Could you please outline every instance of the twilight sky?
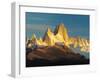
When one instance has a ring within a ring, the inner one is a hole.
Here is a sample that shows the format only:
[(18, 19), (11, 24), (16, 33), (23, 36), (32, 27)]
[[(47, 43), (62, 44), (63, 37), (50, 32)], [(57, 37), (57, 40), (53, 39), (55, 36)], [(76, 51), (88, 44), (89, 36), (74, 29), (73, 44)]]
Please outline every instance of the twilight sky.
[(78, 15), (72, 14), (63, 14), (47, 13), (40, 13), (26, 12), (25, 17), (26, 15), (26, 35), (29, 39), (31, 37), (33, 33), (39, 38), (39, 37), (43, 37), (44, 34), (48, 27), (50, 27), (52, 30), (53, 32), (55, 28), (58, 24), (63, 23), (68, 30), (69, 37), (70, 36), (76, 37), (78, 36), (89, 39), (89, 15), (82, 15), (76, 14)]

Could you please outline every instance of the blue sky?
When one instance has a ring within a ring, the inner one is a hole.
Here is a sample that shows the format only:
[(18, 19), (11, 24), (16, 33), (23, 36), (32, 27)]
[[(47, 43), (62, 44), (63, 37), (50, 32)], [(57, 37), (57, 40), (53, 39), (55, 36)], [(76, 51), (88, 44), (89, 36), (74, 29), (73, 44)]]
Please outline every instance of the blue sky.
[(57, 25), (61, 23), (63, 23), (68, 30), (69, 37), (70, 36), (76, 37), (78, 36), (89, 39), (89, 15), (81, 15), (77, 14), (79, 15), (71, 14), (61, 14), (45, 13), (40, 13), (26, 12), (26, 33), (27, 37), (31, 38), (29, 37), (31, 37), (33, 33), (39, 38), (39, 37), (43, 37), (44, 34), (48, 26), (49, 27), (53, 30), (54, 30)]
[[(45, 32), (49, 26), (52, 30), (53, 32), (55, 28), (58, 24), (63, 23), (68, 30), (68, 32), (69, 36), (74, 37), (80, 36), (80, 37), (84, 38), (89, 39), (89, 15), (81, 15), (77, 14), (79, 15), (71, 14), (55, 14), (51, 13), (53, 14), (49, 13), (40, 13), (26, 12), (26, 35), (28, 38), (32, 38), (31, 37), (33, 33), (35, 34), (37, 38), (42, 37), (44, 36)], [(75, 49), (76, 52), (79, 53), (83, 54), (86, 58), (89, 58), (89, 54), (87, 53), (83, 53), (78, 50)]]

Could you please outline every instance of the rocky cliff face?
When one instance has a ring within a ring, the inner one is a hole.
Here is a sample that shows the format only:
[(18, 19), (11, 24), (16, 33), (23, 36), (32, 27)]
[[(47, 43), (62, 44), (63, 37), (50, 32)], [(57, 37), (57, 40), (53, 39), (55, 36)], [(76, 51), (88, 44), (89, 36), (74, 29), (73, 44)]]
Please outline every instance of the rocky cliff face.
[(70, 65), (85, 64), (89, 64), (89, 59), (87, 59), (83, 56), (78, 53), (76, 53), (71, 49), (72, 45), (74, 49), (75, 48), (80, 47), (80, 50), (85, 52), (89, 52), (89, 40), (84, 39), (79, 37), (72, 37), (68, 35), (68, 29), (63, 25), (65, 24), (60, 24), (55, 28), (54, 33), (49, 27), (45, 33), (43, 38), (41, 38), (37, 39), (35, 35), (33, 34), (32, 38), (26, 42), (26, 67), (43, 66), (47, 66), (64, 65)]
[(48, 46), (53, 46), (55, 43), (55, 37), (53, 33), (49, 27), (47, 30), (47, 31), (44, 36), (43, 40), (47, 45)]
[(66, 29), (63, 23), (62, 23), (60, 24), (56, 27), (56, 28), (54, 32), (55, 35), (61, 35), (63, 37), (64, 41), (68, 41), (69, 35), (68, 37), (68, 32), (67, 27)]
[[(89, 59), (87, 59), (83, 56), (78, 53), (73, 52), (71, 49), (65, 46), (54, 45), (54, 46), (45, 47), (41, 48), (38, 48), (34, 50), (30, 50), (28, 53), (27, 51), (26, 60), (26, 67), (42, 66), (49, 66), (64, 65), (72, 65), (85, 64), (89, 64)], [(28, 51), (28, 49), (26, 50)]]
[(48, 29), (44, 36), (44, 39), (43, 39), (46, 44), (47, 42), (47, 45), (52, 46), (56, 44), (54, 43), (62, 43), (60, 42), (65, 43), (63, 44), (67, 46), (66, 43), (68, 40), (68, 34), (67, 30), (64, 25), (65, 24), (59, 24), (55, 29), (53, 33), (50, 29), (49, 27)]
[(80, 50), (85, 52), (89, 52), (89, 41), (85, 39), (78, 37), (70, 37), (68, 34), (68, 30), (65, 26), (65, 25), (61, 23), (62, 24), (59, 24), (55, 29), (53, 33), (52, 31), (49, 27), (45, 33), (43, 38), (37, 39), (35, 35), (33, 35), (31, 41), (32, 39), (33, 45), (34, 43), (37, 44), (39, 46), (54, 46), (55, 44), (59, 44), (64, 45), (70, 48), (70, 45), (73, 45), (74, 48), (80, 47)]

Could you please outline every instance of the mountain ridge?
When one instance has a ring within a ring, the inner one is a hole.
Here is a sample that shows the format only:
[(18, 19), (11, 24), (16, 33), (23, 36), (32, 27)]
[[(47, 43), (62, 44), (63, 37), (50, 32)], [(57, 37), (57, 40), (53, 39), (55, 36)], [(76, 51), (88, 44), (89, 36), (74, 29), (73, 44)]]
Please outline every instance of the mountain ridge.
[(68, 30), (62, 22), (61, 24), (60, 24), (57, 26), (56, 27), (54, 31), (54, 32), (48, 27), (46, 32), (45, 33), (43, 38), (40, 39), (42, 40), (37, 39), (35, 35), (35, 37), (34, 37), (36, 40), (35, 41), (31, 39), (31, 40), (39, 46), (54, 46), (55, 44), (59, 44), (64, 45), (68, 47), (70, 47), (72, 44), (74, 48), (80, 47), (80, 50), (84, 52), (89, 52), (89, 41), (86, 39), (85, 39), (78, 37), (70, 37), (68, 34)]
[(62, 23), (57, 26), (56, 27), (54, 31), (53, 31), (48, 27), (42, 39), (41, 37), (38, 39), (35, 34), (33, 34), (31, 39), (27, 40), (26, 41), (26, 67), (48, 66), (65, 65), (71, 65), (84, 64), (88, 64), (90, 63), (89, 59), (87, 59), (82, 55), (79, 53), (74, 52), (74, 50), (72, 50), (71, 46), (73, 46), (73, 48), (75, 48), (80, 47), (80, 51), (87, 52), (89, 52), (89, 40), (78, 37), (72, 37), (68, 35), (68, 30), (63, 23)]
[(26, 58), (26, 67), (30, 67), (41, 66), (49, 66), (64, 65), (72, 65), (85, 64), (89, 64), (89, 59), (87, 59), (83, 56), (78, 53), (74, 53), (71, 49), (65, 46), (57, 46), (59, 45), (55, 46), (56, 45), (42, 48), (38, 48), (35, 50), (31, 50), (31, 51), (27, 53)]

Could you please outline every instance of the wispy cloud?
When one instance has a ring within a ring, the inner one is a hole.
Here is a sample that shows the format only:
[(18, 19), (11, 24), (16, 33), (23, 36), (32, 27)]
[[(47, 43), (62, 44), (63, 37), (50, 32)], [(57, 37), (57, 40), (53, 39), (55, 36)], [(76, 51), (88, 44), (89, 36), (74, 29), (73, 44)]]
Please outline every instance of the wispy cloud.
[(43, 24), (42, 24), (26, 24), (26, 32), (27, 36), (31, 37), (33, 33), (38, 37), (43, 37), (43, 34), (44, 36), (46, 29), (47, 31), (47, 28), (51, 26)]
[(49, 26), (50, 25), (40, 24), (26, 24), (26, 29), (29, 30), (27, 29), (32, 30), (41, 31), (45, 31)]
[(47, 19), (38, 17), (33, 17), (29, 19), (33, 20), (31, 21), (37, 21), (35, 20), (39, 21), (45, 20)]

